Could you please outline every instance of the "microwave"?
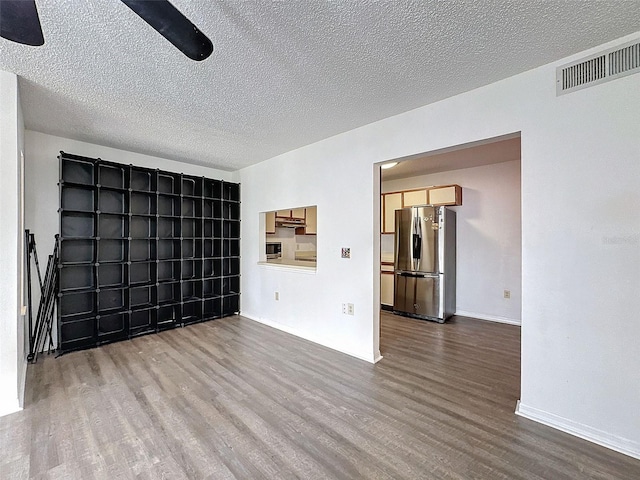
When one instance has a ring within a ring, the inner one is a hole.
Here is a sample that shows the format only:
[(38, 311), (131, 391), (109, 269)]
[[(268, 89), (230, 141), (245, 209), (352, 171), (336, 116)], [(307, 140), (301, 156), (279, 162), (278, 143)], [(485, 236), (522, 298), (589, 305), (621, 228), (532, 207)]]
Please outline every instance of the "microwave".
[(266, 242), (266, 255), (267, 259), (274, 259), (281, 258), (282, 252), (282, 244), (279, 242)]

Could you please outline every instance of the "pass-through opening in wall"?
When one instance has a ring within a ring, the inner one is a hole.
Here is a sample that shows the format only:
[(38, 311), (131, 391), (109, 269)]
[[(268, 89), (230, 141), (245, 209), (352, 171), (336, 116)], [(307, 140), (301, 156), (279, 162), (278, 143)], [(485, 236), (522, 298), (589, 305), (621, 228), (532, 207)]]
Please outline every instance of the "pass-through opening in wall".
[(317, 205), (289, 208), (260, 213), (260, 220), (264, 227), (264, 232), (260, 237), (260, 247), (259, 263), (266, 265), (316, 270), (317, 262)]

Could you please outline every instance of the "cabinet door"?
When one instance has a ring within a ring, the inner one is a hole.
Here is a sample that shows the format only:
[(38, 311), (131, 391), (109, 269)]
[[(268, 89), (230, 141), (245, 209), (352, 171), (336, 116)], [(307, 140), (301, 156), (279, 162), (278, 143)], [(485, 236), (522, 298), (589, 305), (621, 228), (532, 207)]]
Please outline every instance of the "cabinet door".
[(291, 218), (304, 219), (305, 217), (305, 209), (303, 208), (296, 208), (298, 209), (293, 209), (291, 212)]
[(380, 287), (380, 300), (382, 305), (393, 306), (394, 291), (394, 276), (393, 272), (381, 272)]
[(402, 193), (398, 192), (399, 193), (384, 194), (384, 206), (383, 210), (384, 214), (383, 228), (382, 233), (395, 233), (395, 209), (402, 209)]
[(291, 218), (291, 210), (279, 210), (281, 211), (276, 211), (276, 217), (287, 218)]
[(305, 234), (317, 234), (317, 207), (314, 206), (306, 209), (306, 225)]
[(409, 207), (414, 206), (423, 205), (427, 204), (427, 190), (404, 191), (403, 195), (403, 203), (404, 207)]
[(266, 227), (265, 229), (267, 234), (274, 234), (277, 232), (275, 231), (276, 227), (275, 222), (276, 212), (266, 212), (265, 216), (266, 218)]
[(428, 194), (428, 200), (431, 205), (462, 205), (462, 188), (458, 185), (440, 187), (429, 189)]

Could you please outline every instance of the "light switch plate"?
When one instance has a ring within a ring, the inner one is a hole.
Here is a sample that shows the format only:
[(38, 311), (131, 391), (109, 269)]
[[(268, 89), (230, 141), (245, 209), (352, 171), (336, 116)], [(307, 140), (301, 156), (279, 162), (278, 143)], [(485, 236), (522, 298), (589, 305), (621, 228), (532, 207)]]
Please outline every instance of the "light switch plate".
[(342, 258), (350, 258), (350, 248), (348, 247), (344, 247), (346, 248), (342, 248), (341, 255)]

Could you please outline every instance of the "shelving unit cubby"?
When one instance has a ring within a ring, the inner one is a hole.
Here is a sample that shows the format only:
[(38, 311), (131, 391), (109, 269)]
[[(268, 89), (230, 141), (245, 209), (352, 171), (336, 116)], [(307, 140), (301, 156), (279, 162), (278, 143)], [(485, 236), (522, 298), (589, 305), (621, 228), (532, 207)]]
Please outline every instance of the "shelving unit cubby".
[(85, 348), (238, 313), (240, 306), (240, 184), (106, 161), (60, 152), (60, 239), (58, 313), (59, 350), (63, 352)]

